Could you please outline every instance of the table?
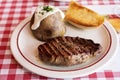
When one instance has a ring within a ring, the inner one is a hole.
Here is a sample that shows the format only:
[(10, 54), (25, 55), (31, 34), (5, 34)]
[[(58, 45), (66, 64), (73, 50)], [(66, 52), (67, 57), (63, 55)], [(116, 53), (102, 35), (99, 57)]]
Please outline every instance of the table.
[[(120, 80), (120, 69), (118, 64), (117, 66), (117, 63), (120, 64), (117, 61), (119, 59), (120, 55), (118, 53), (115, 58), (110, 61), (105, 67), (97, 72), (94, 73), (86, 76), (70, 79), (60, 79), (50, 78), (42, 76), (40, 76), (31, 72), (30, 72), (24, 68), (19, 64), (17, 62), (14, 58), (10, 49), (10, 38), (13, 31), (20, 22), (24, 19), (31, 14), (32, 8), (40, 4), (49, 4), (57, 6), (65, 6), (69, 4), (68, 2), (59, 2), (52, 0), (24, 0), (26, 1), (22, 0), (2, 0), (4, 1), (0, 1), (0, 80), (27, 80), (25, 79), (32, 80), (38, 80), (42, 79), (49, 80)], [(79, 3), (86, 6), (87, 5), (120, 5), (120, 0), (78, 0)], [(110, 68), (109, 67), (109, 66), (114, 66)], [(111, 70), (113, 69), (111, 68), (117, 68), (115, 69)], [(117, 57), (118, 59), (116, 59)], [(113, 64), (115, 65), (112, 65)]]

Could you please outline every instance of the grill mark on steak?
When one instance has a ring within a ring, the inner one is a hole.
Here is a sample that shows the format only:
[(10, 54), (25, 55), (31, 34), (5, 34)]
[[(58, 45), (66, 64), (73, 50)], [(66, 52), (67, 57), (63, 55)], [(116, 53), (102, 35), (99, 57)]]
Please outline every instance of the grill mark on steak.
[(71, 46), (73, 45), (70, 45), (67, 41), (65, 37), (62, 37), (58, 39), (62, 40), (61, 41), (60, 46), (61, 44), (61, 46), (65, 51), (66, 53), (67, 51), (68, 55), (70, 55), (75, 54), (71, 52), (70, 47)]
[(59, 37), (51, 39), (47, 42), (39, 46), (38, 48), (40, 56), (40, 59), (44, 62), (49, 64), (58, 65), (66, 65), (66, 66), (78, 64), (85, 62), (92, 56), (94, 56), (92, 57), (96, 56), (96, 54), (100, 54), (101, 50), (102, 52), (101, 48), (102, 49), (100, 44), (96, 43), (95, 44), (92, 40), (88, 39), (81, 38), (77, 37), (72, 37), (66, 36), (64, 37)]
[(47, 47), (51, 50), (51, 54), (52, 52), (56, 57), (58, 54), (53, 46), (54, 45), (51, 45), (50, 43), (45, 46), (49, 46)]
[(91, 50), (92, 46), (91, 48), (92, 44), (93, 44), (95, 43), (89, 44), (93, 41), (89, 40), (85, 40), (81, 38), (77, 37), (76, 38), (75, 43), (78, 43), (79, 48), (80, 46), (79, 50), (81, 48), (80, 52), (85, 52), (83, 53), (89, 54)]
[[(41, 48), (43, 53), (41, 54), (42, 56), (41, 55), (42, 60), (46, 62), (47, 61), (49, 60), (50, 62), (54, 62), (56, 57), (54, 56), (56, 55), (53, 55), (48, 47), (46, 47), (46, 43), (47, 44), (46, 42), (43, 46), (42, 44), (40, 48), (39, 46), (39, 50)], [(46, 60), (43, 58), (48, 58)], [(44, 54), (45, 52), (45, 56)]]
[(72, 53), (62, 44), (64, 43), (61, 44), (60, 42), (61, 49), (64, 50), (64, 54), (72, 55)]
[(81, 44), (79, 45), (84, 45), (82, 44), (86, 45), (86, 40), (85, 40), (82, 38), (76, 37), (76, 38), (75, 42)]
[(48, 45), (46, 48), (46, 44), (41, 47), (44, 48), (44, 51), (46, 51), (46, 55), (51, 55), (52, 57), (52, 52), (51, 54), (52, 50), (50, 52), (50, 48), (49, 50)]
[(38, 47), (39, 53), (40, 54), (42, 54), (44, 51), (43, 52), (44, 48), (43, 50), (41, 46), (42, 46), (42, 45)]
[[(41, 55), (46, 57), (46, 55), (49, 59), (50, 58), (55, 55), (50, 54), (52, 53), (50, 52), (46, 49), (45, 50), (44, 45), (40, 45), (42, 46), (39, 48), (41, 48), (43, 53)], [(44, 54), (45, 54), (45, 55), (44, 56)], [(43, 57), (42, 56), (42, 58), (43, 58)]]
[[(71, 49), (70, 47), (71, 52), (73, 52), (73, 54), (78, 55), (79, 53), (83, 53), (82, 49), (80, 49), (78, 45), (82, 45), (78, 43), (80, 42), (78, 41), (77, 43), (77, 36), (76, 38), (70, 37), (67, 36), (66, 39), (72, 44), (71, 47), (70, 45)], [(72, 45), (73, 46), (73, 48), (72, 46), (71, 48)], [(76, 40), (75, 41), (75, 39), (76, 39)]]
[[(64, 42), (63, 38), (65, 37), (58, 37), (58, 41), (60, 42)], [(55, 39), (56, 41), (56, 38)]]
[[(74, 47), (71, 47), (75, 45), (73, 44), (69, 42), (68, 42), (67, 38), (63, 37), (62, 40), (63, 38), (63, 42), (62, 43), (66, 49), (70, 52), (70, 55), (74, 55), (73, 54), (75, 55), (76, 51), (75, 53)], [(71, 40), (71, 42), (72, 42), (72, 41)]]
[(66, 39), (71, 43), (73, 43), (72, 37), (70, 37), (66, 36)]
[[(65, 56), (68, 56), (69, 54), (65, 52), (64, 48), (62, 48), (62, 46), (59, 40), (61, 39), (58, 37), (57, 39), (55, 38), (53, 43), (57, 46), (61, 54)], [(57, 42), (57, 43), (56, 42)], [(56, 44), (55, 43), (56, 43)], [(58, 45), (57, 45), (58, 44)]]
[(51, 46), (52, 44), (53, 46), (60, 56), (66, 56), (60, 52), (59, 47), (59, 46), (54, 43), (56, 42), (51, 42)]

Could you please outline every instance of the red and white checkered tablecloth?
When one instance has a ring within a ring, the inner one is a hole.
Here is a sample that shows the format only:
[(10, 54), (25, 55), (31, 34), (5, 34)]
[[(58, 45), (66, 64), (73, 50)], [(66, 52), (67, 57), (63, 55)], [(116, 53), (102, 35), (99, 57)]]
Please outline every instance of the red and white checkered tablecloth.
[[(50, 80), (120, 80), (120, 71), (105, 70), (100, 72), (96, 72), (90, 75), (89, 75), (82, 77), (75, 78), (71, 79), (57, 79), (51, 78), (40, 76), (31, 72), (30, 72), (24, 68), (19, 64), (17, 63), (12, 54), (10, 48), (10, 41), (11, 33), (20, 22), (32, 13), (31, 12), (32, 7), (34, 7), (40, 4), (49, 4), (57, 6), (64, 6), (68, 5), (68, 2), (59, 2), (52, 0), (19, 0), (2, 0), (4, 1), (0, 1), (0, 80), (28, 80), (37, 80), (41, 79)], [(79, 3), (83, 5), (120, 5), (120, 0), (78, 0)]]

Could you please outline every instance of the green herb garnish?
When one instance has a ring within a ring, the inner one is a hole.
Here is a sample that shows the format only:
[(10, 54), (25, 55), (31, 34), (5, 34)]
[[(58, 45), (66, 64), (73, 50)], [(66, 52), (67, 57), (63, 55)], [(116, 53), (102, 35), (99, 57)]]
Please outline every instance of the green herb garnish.
[(49, 6), (45, 6), (44, 5), (43, 10), (47, 12), (52, 11), (54, 11), (52, 10), (54, 9)]
[(44, 12), (40, 12), (38, 13), (44, 15)]

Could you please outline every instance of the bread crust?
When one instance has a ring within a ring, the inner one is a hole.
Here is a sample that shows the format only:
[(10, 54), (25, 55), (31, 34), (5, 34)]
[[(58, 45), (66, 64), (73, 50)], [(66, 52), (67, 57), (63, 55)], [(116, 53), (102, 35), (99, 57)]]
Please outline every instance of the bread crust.
[(112, 18), (114, 19), (108, 19), (108, 20), (112, 25), (117, 32), (120, 33), (120, 19), (116, 18)]
[[(72, 22), (78, 25), (81, 25), (88, 27), (98, 27), (100, 25), (104, 22), (104, 17), (93, 11), (85, 7), (84, 7), (73, 1), (71, 1), (69, 7), (67, 11), (64, 19), (69, 22)], [(80, 26), (76, 26), (78, 27)]]

